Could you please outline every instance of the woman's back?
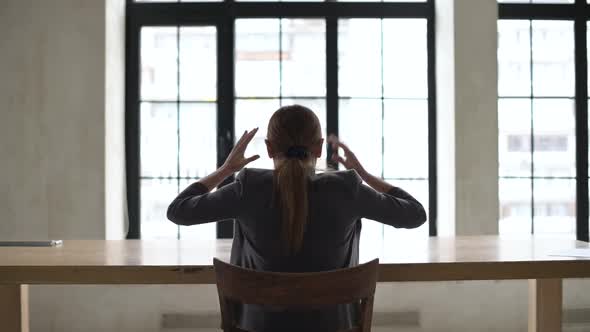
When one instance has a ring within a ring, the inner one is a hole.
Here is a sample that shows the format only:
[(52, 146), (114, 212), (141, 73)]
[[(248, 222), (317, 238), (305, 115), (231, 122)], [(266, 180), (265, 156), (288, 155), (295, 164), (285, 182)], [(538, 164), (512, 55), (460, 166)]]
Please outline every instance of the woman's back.
[[(187, 188), (169, 205), (168, 218), (177, 224), (188, 225), (231, 219), (236, 219), (231, 258), (231, 263), (250, 269), (281, 272), (304, 272), (332, 270), (353, 266), (358, 263), (359, 242), (362, 217), (397, 227), (408, 228), (418, 227), (427, 219), (422, 205), (408, 193), (366, 172), (352, 152), (334, 137), (329, 138), (333, 149), (332, 159), (353, 170), (314, 174), (317, 159), (321, 157), (324, 142), (319, 119), (311, 110), (299, 105), (283, 106), (273, 114), (269, 122), (266, 142), (268, 155), (274, 162), (275, 170), (243, 169), (249, 162), (258, 159), (258, 154), (245, 159), (244, 152), (258, 130), (246, 131), (236, 143), (222, 167)], [(241, 304), (237, 311), (241, 313), (239, 321), (244, 329), (256, 331), (334, 331), (351, 327), (355, 314), (353, 305), (343, 305), (323, 310), (294, 312)], [(235, 181), (213, 192), (209, 192), (231, 175), (241, 170)], [(344, 149), (346, 159), (338, 154), (338, 148)], [(363, 180), (372, 187), (362, 185)]]
[[(282, 272), (305, 272), (330, 270), (358, 265), (358, 250), (361, 222), (345, 211), (342, 207), (353, 198), (354, 174), (350, 172), (336, 172), (311, 176), (308, 188), (309, 218), (300, 250), (295, 255), (285, 255), (283, 240), (281, 236), (281, 212), (273, 201), (273, 170), (245, 169), (238, 176), (243, 191), (244, 209), (241, 216), (236, 219), (232, 249), (231, 263), (244, 267), (258, 270)], [(258, 331), (284, 331), (290, 329), (294, 331), (313, 331), (315, 327), (323, 331), (338, 330), (350, 327), (356, 318), (354, 306), (340, 306), (319, 311), (295, 312), (287, 312), (250, 305), (241, 306), (240, 325), (247, 330)]]
[(232, 262), (244, 267), (266, 271), (299, 272), (321, 271), (347, 267), (358, 262), (358, 256), (351, 257), (351, 248), (356, 244), (358, 247), (358, 238), (357, 234), (360, 230), (359, 218), (350, 208), (355, 197), (355, 187), (359, 185), (354, 171), (324, 173), (310, 176), (308, 191), (309, 217), (300, 251), (292, 255), (286, 254), (282, 237), (281, 211), (274, 205), (273, 188), (273, 170), (245, 169), (237, 177), (241, 185), (244, 207), (237, 219), (235, 237), (242, 242), (235, 241)]
[[(178, 224), (189, 225), (234, 218), (236, 220), (230, 263), (255, 270), (282, 272), (302, 272), (323, 271), (350, 267), (358, 264), (359, 243), (361, 227), (361, 218), (368, 218), (400, 228), (415, 228), (425, 221), (425, 212), (420, 203), (400, 188), (393, 188), (387, 193), (380, 193), (365, 185), (355, 170), (322, 173), (309, 176), (308, 193), (309, 215), (300, 249), (294, 254), (285, 252), (282, 230), (281, 212), (274, 201), (273, 188), (273, 170), (253, 169), (242, 169), (235, 181), (209, 194), (208, 189), (198, 182), (190, 186), (173, 201), (168, 210), (168, 218)], [(341, 306), (321, 311), (299, 313), (277, 311), (250, 305), (242, 306), (240, 321), (243, 328), (256, 331), (268, 331), (280, 327), (283, 332), (288, 328), (311, 330), (312, 326), (322, 326), (319, 330), (326, 331), (349, 328), (355, 320), (354, 306)]]

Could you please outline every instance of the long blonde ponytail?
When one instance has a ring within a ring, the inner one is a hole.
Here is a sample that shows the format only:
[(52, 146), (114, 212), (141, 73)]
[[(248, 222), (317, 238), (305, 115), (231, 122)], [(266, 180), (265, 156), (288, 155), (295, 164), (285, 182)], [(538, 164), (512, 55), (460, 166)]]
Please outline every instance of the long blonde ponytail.
[(276, 111), (270, 119), (268, 129), (268, 141), (274, 151), (277, 151), (276, 156), (280, 160), (274, 174), (274, 181), (275, 203), (281, 212), (283, 248), (288, 255), (295, 255), (301, 248), (309, 218), (308, 187), (309, 176), (313, 171), (315, 160), (309, 151), (311, 146), (321, 140), (321, 130), (318, 118), (312, 111), (305, 107), (297, 105), (283, 107)]
[(300, 250), (308, 219), (308, 171), (302, 160), (291, 158), (287, 158), (279, 167), (275, 173), (275, 194), (278, 199), (278, 203), (281, 210), (282, 220), (282, 236), (285, 244), (285, 248), (288, 253), (293, 254)]

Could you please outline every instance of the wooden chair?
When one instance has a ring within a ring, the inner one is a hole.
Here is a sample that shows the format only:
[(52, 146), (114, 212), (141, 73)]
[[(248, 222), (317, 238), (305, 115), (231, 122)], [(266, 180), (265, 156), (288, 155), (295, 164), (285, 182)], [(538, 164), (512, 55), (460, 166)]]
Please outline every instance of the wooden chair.
[(214, 259), (214, 265), (221, 311), (222, 326), (223, 332), (246, 332), (236, 326), (235, 316), (233, 310), (235, 303), (254, 304), (280, 307), (285, 308), (298, 308), (315, 309), (342, 304), (357, 303), (359, 307), (360, 318), (357, 327), (345, 331), (348, 332), (370, 332), (374, 299), (379, 263), (378, 259), (352, 268), (322, 272), (308, 273), (280, 273), (256, 271), (239, 267)]

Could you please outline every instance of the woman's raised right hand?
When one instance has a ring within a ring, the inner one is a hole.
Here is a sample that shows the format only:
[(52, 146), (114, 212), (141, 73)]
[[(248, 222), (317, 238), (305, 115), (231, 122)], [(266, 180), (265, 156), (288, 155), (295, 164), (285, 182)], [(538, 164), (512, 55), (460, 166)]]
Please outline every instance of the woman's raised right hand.
[[(336, 135), (332, 134), (328, 138), (328, 143), (330, 143), (333, 149), (332, 160), (336, 162), (340, 163), (347, 169), (352, 169), (356, 170), (361, 177), (365, 176), (366, 172), (358, 159), (354, 153), (350, 149), (346, 144), (342, 143)], [(339, 150), (341, 147), (344, 152), (344, 157), (339, 154)]]

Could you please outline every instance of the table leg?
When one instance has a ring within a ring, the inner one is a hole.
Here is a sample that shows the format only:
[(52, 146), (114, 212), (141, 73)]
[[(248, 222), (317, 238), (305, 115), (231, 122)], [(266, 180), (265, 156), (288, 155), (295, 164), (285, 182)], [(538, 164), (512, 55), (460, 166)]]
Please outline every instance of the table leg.
[(28, 295), (28, 285), (0, 285), (0, 330), (8, 332), (29, 332), (29, 318)]
[(529, 319), (528, 332), (561, 332), (562, 314), (562, 279), (533, 279), (529, 281)]

